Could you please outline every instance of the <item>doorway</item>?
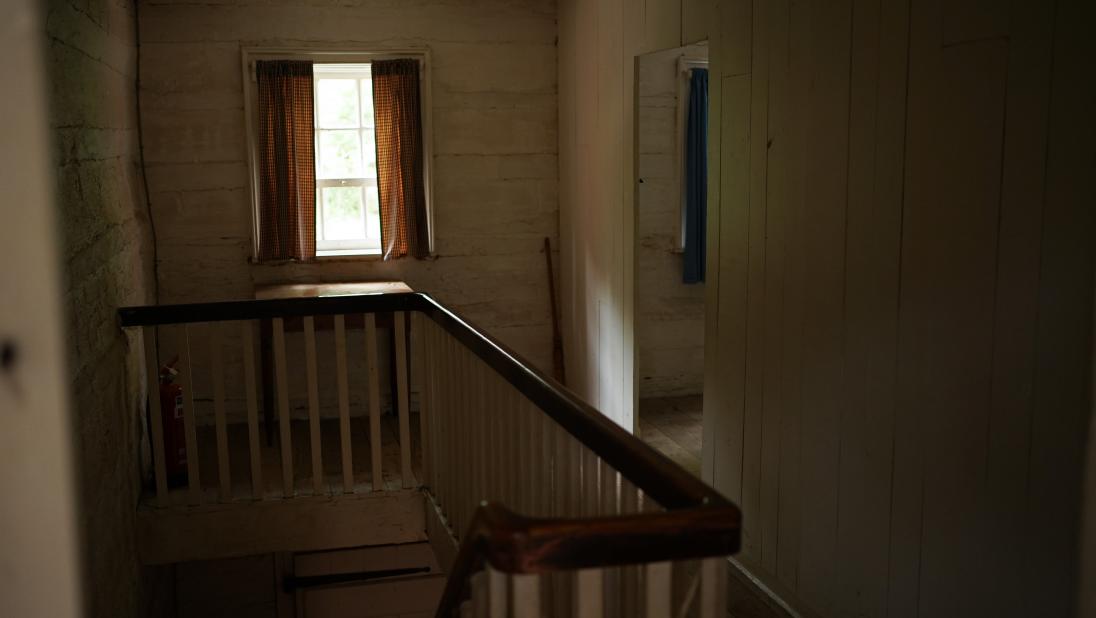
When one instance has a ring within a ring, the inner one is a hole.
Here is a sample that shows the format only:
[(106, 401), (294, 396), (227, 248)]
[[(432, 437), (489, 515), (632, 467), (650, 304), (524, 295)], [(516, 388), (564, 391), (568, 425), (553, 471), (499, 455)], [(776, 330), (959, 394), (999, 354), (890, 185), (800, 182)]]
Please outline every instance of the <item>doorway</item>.
[(707, 43), (701, 43), (644, 54), (636, 59), (636, 79), (636, 297), (635, 330), (638, 433), (642, 439), (682, 467), (699, 476), (701, 463), (704, 356), (705, 288), (704, 280), (707, 153)]

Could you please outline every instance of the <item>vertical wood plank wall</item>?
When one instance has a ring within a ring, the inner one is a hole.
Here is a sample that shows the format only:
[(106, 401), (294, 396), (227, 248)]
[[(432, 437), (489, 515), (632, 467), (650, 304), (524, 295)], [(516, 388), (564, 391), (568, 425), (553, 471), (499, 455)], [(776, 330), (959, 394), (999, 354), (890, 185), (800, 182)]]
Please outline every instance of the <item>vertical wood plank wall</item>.
[(734, 0), (722, 3), (713, 48), (713, 136), (719, 153), (712, 160), (714, 211), (710, 216), (705, 476), (743, 508), (745, 527), (740, 563), (794, 603), (820, 616), (1068, 616), (1076, 604), (1079, 512), (1089, 399), (1096, 194), (1093, 177), (1096, 136), (1091, 3), (1081, 1), (990, 3), (973, 0)]

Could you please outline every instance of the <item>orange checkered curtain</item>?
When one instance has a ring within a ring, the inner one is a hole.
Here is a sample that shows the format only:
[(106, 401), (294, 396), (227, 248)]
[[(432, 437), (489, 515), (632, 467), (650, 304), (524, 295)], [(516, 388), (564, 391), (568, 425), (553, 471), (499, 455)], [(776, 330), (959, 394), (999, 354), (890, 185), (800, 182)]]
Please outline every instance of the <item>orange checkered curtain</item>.
[(371, 67), (376, 128), (376, 142), (382, 252), (385, 260), (411, 255), (417, 258), (427, 257), (429, 251), (424, 176), (423, 135), (418, 61), (410, 58), (373, 62)]
[(316, 213), (313, 75), (312, 63), (307, 61), (256, 61), (258, 96), (260, 166), (259, 261), (286, 260), (313, 260), (316, 255), (315, 223)]

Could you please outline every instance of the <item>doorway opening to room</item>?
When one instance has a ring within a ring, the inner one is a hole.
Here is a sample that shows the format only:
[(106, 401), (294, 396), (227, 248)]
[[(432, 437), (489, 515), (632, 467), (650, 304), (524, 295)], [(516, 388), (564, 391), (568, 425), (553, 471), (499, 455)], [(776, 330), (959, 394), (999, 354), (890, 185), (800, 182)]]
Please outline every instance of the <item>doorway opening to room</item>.
[(704, 355), (708, 94), (707, 82), (708, 48), (706, 42), (639, 55), (636, 64), (636, 131), (636, 308), (635, 319), (637, 411), (636, 432), (645, 442), (699, 477), (701, 468)]

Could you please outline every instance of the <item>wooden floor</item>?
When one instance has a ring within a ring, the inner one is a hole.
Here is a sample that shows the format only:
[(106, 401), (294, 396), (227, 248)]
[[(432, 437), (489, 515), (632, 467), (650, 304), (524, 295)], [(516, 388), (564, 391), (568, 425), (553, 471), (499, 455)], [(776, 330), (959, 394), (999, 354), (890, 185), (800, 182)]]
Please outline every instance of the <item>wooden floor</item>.
[[(246, 424), (229, 424), (228, 428), (230, 469), (233, 500), (252, 500), (250, 457)], [(293, 420), (291, 426), (295, 496), (313, 496), (311, 446), (308, 420)], [(326, 419), (321, 422), (321, 447), (326, 496), (343, 494), (339, 425), (337, 419)], [(355, 494), (372, 492), (372, 477), (368, 418), (355, 416), (351, 421), (352, 466), (354, 471)], [(398, 422), (394, 415), (384, 414), (381, 423), (382, 476), (385, 490), (396, 490), (402, 487)], [(204, 502), (218, 502), (218, 472), (215, 433), (213, 427), (203, 426), (198, 431), (199, 470)], [(264, 499), (280, 499), (284, 497), (282, 467), (277, 425), (275, 423), (271, 444), (267, 444), (265, 429), (260, 427)], [(412, 464), (416, 488), (421, 477), (421, 450), (418, 415), (412, 412), (410, 419), (412, 443)], [(171, 505), (185, 505), (188, 498), (186, 486), (172, 488), (169, 501)], [(143, 498), (147, 501), (155, 501), (150, 489)]]
[(641, 399), (639, 403), (639, 432), (641, 439), (679, 465), (696, 475), (700, 476), (702, 435), (702, 396), (689, 396)]

